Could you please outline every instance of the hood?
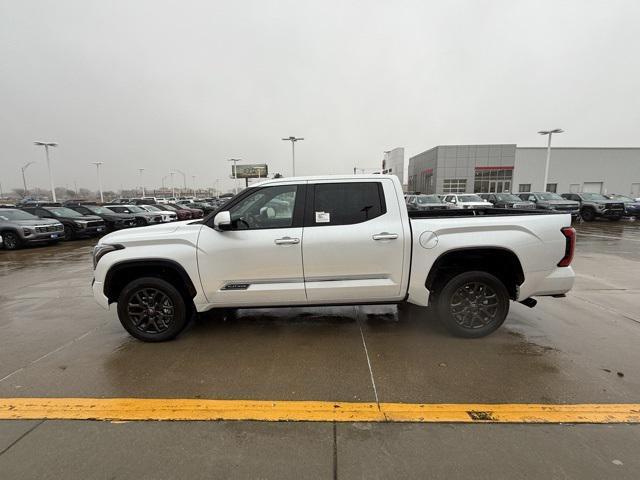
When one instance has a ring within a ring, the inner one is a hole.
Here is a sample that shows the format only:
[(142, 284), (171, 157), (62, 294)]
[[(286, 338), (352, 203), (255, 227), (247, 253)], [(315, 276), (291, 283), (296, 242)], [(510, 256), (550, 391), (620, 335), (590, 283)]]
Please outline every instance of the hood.
[(77, 221), (102, 221), (104, 220), (100, 217), (92, 214), (93, 215), (83, 215), (80, 217), (60, 217), (68, 220)]
[(5, 223), (12, 223), (23, 226), (38, 226), (47, 225), (62, 224), (58, 221), (53, 219), (36, 219), (32, 220), (11, 220)]
[(114, 213), (116, 212), (112, 213), (103, 214), (102, 217), (106, 219), (113, 220), (131, 220), (135, 218), (136, 217), (132, 214), (120, 213)]
[(564, 200), (540, 200), (539, 203), (545, 203), (551, 205), (563, 205), (574, 206), (578, 207), (579, 206), (579, 202), (571, 200), (567, 200), (563, 199)]
[(160, 242), (162, 239), (177, 233), (178, 230), (185, 229), (194, 229), (199, 230), (202, 225), (192, 220), (183, 221), (159, 224), (141, 227), (131, 228), (121, 230), (108, 234), (100, 239), (99, 243), (114, 243), (126, 245), (129, 243), (134, 243), (142, 241), (151, 241), (157, 238)]

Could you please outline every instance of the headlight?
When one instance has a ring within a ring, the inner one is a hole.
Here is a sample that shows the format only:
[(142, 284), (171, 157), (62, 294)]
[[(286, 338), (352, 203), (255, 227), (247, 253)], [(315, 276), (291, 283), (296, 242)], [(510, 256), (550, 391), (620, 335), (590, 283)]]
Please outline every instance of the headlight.
[(89, 222), (77, 220), (73, 222), (80, 228), (86, 228), (88, 223)]
[(31, 235), (32, 231), (28, 228), (23, 228), (23, 232), (25, 236), (27, 236)]
[(94, 247), (93, 252), (93, 268), (95, 269), (100, 259), (106, 254), (113, 251), (117, 250), (124, 249), (124, 245), (114, 244), (99, 244)]
[(606, 207), (605, 206), (604, 204), (597, 204), (596, 207), (597, 209), (602, 210)]

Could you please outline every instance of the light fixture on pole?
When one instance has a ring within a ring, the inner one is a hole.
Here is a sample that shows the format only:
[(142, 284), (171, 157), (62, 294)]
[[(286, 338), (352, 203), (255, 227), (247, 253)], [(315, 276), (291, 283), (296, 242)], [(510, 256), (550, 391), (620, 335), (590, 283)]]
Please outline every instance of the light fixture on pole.
[(90, 163), (96, 166), (98, 183), (101, 203), (104, 203), (103, 193), (101, 181), (100, 172), (100, 166), (105, 162), (92, 162)]
[(142, 195), (143, 198), (145, 195), (145, 190), (143, 182), (143, 171), (146, 169), (142, 168), (138, 168), (139, 172), (140, 183)]
[(24, 191), (24, 195), (26, 196), (28, 191), (27, 188), (27, 186), (25, 174), (25, 170), (32, 164), (37, 163), (33, 161), (31, 161), (27, 163), (22, 167), (21, 168), (23, 183)]
[(49, 157), (49, 147), (57, 147), (59, 143), (53, 142), (35, 141), (33, 145), (40, 146), (45, 146), (46, 159), (48, 170), (50, 185), (51, 193), (53, 202), (57, 202), (54, 184), (51, 167)]
[(282, 138), (283, 141), (290, 141), (292, 146), (292, 176), (295, 176), (295, 144), (297, 141), (301, 141), (305, 139), (301, 137), (289, 136), (291, 137), (286, 138)]
[(543, 187), (542, 185), (543, 191), (547, 191), (547, 186), (549, 170), (551, 154), (551, 145), (552, 135), (555, 134), (563, 133), (565, 130), (558, 128), (551, 130), (544, 130), (537, 132), (541, 135), (548, 135), (547, 153), (545, 165)]
[(241, 159), (237, 159), (233, 158), (234, 159), (230, 159), (227, 161), (233, 162), (233, 171), (234, 185), (234, 189), (236, 195), (238, 193), (237, 182), (237, 162), (242, 160)]

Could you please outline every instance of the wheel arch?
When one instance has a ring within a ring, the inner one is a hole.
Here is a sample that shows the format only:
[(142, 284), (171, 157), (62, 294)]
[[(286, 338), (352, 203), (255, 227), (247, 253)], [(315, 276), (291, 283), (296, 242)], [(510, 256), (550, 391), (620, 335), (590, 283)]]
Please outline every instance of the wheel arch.
[(507, 289), (511, 298), (515, 300), (518, 296), (518, 289), (525, 279), (524, 271), (517, 254), (508, 248), (488, 246), (489, 247), (468, 247), (449, 250), (441, 254), (432, 265), (425, 282), (425, 287), (432, 292), (436, 292), (447, 279), (462, 272), (476, 270), (488, 272), (500, 279)]
[(136, 278), (145, 277), (156, 277), (164, 279), (176, 287), (185, 297), (185, 299), (192, 301), (197, 292), (193, 282), (184, 268), (178, 263), (172, 260), (166, 259), (147, 259), (143, 260), (126, 260), (115, 264), (111, 266), (105, 276), (104, 285), (104, 293), (110, 303), (117, 302), (119, 296), (125, 286), (131, 281)]

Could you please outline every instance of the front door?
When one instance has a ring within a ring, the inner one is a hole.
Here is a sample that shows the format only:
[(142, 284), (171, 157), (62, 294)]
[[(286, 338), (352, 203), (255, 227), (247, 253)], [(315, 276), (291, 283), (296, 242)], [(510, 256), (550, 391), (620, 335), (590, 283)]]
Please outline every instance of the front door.
[(244, 196), (230, 204), (229, 209), (232, 222), (229, 230), (219, 231), (208, 225), (202, 228), (198, 242), (198, 266), (203, 289), (209, 303), (230, 306), (253, 306), (306, 303), (302, 262), (302, 228), (305, 185), (295, 184), (279, 185), (253, 188)]
[[(308, 184), (305, 220), (303, 251), (306, 293), (309, 303), (338, 303), (395, 300), (404, 296), (401, 286), (404, 269), (408, 269), (409, 246), (404, 243), (411, 233), (403, 231), (402, 215), (399, 207), (403, 194), (396, 192), (392, 179), (382, 179), (356, 182), (324, 181)], [(391, 199), (387, 204), (385, 198)]]

